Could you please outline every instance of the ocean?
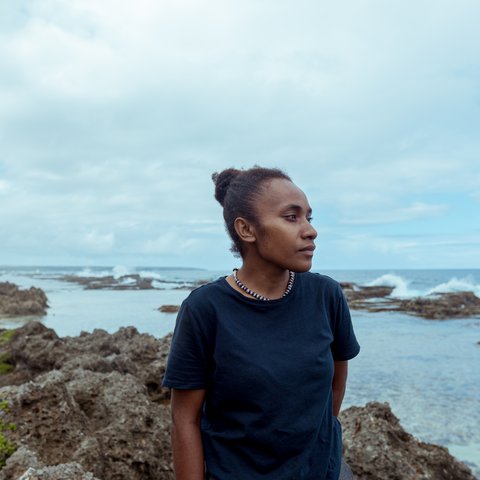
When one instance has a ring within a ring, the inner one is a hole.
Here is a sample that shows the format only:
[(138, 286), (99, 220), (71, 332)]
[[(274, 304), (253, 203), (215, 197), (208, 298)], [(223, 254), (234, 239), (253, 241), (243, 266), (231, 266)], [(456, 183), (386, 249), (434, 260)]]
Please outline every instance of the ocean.
[[(405, 429), (423, 441), (442, 445), (448, 448), (451, 454), (468, 464), (480, 480), (480, 317), (450, 320), (433, 321), (396, 312), (371, 313), (364, 311), (351, 311), (356, 333), (362, 349), (360, 355), (349, 363), (349, 378), (343, 408), (353, 405), (363, 405), (370, 401), (388, 402)], [(0, 281), (11, 281), (24, 288), (34, 286), (42, 288), (48, 296), (50, 308), (41, 321), (62, 336), (71, 336), (98, 328), (113, 332), (123, 326), (134, 326), (140, 331), (160, 337), (172, 331), (175, 324), (175, 314), (158, 312), (158, 308), (165, 304), (180, 304), (190, 291), (178, 287), (191, 285), (198, 281), (215, 279), (231, 272), (193, 269), (154, 268), (115, 267), (0, 267)], [(406, 298), (438, 292), (461, 291), (472, 291), (480, 298), (480, 270), (353, 270), (321, 271), (337, 280), (354, 282), (360, 285), (388, 285), (394, 287), (392, 296)], [(155, 290), (86, 290), (80, 285), (60, 280), (63, 275), (72, 275), (99, 277), (111, 275), (117, 278), (132, 273), (154, 279)], [(0, 328), (18, 327), (30, 318), (0, 318)]]

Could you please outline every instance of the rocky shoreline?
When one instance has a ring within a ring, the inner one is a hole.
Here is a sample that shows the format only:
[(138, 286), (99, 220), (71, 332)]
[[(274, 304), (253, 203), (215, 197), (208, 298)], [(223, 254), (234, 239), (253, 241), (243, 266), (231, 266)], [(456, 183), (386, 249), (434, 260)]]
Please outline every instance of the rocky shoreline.
[[(448, 292), (438, 293), (422, 297), (404, 299), (392, 297), (393, 287), (385, 286), (364, 286), (349, 282), (341, 282), (341, 286), (352, 310), (366, 310), (370, 312), (400, 312), (428, 319), (437, 320), (461, 318), (480, 316), (480, 299), (472, 292)], [(137, 273), (116, 278), (112, 276), (98, 277), (86, 277), (71, 275), (60, 277), (61, 280), (82, 285), (85, 289), (120, 290), (141, 290), (152, 289), (161, 290), (166, 288), (189, 291), (207, 282), (202, 280), (192, 283), (179, 282), (173, 288), (170, 282), (141, 277)], [(27, 290), (21, 290), (15, 284), (7, 282), (0, 282), (0, 316), (8, 317), (21, 316), (44, 316), (48, 307), (48, 298), (40, 288), (32, 287)], [(162, 305), (157, 309), (162, 312), (173, 313), (178, 311), (180, 305)]]
[[(112, 335), (101, 329), (74, 337), (58, 337), (54, 331), (37, 322), (31, 322), (12, 332), (0, 331), (0, 355), (12, 368), (0, 376), (0, 445), (12, 445), (15, 451), (0, 448), (0, 461), (6, 464), (0, 471), (0, 480), (66, 479), (99, 480), (173, 480), (169, 435), (170, 423), (169, 390), (161, 387), (171, 335), (159, 339), (147, 334), (140, 334), (134, 327), (122, 328)], [(345, 457), (350, 464), (357, 480), (415, 480), (419, 479), (471, 480), (475, 478), (469, 469), (450, 455), (445, 448), (420, 442), (404, 431), (388, 405), (373, 402), (363, 407), (352, 407), (342, 412)]]
[(0, 282), (0, 316), (10, 317), (23, 316), (44, 316), (48, 307), (48, 300), (46, 295), (40, 288), (32, 287), (26, 290), (22, 290), (15, 284), (8, 282)]
[(352, 283), (345, 283), (341, 285), (351, 310), (366, 310), (370, 312), (400, 312), (425, 318), (439, 320), (480, 316), (480, 299), (472, 292), (441, 292), (422, 297), (416, 297), (405, 299), (390, 297), (394, 287), (384, 286), (362, 286)]
[(80, 285), (85, 289), (90, 290), (148, 290), (152, 289), (157, 290), (171, 289), (180, 290), (190, 290), (207, 282), (207, 280), (202, 280), (195, 282), (173, 282), (166, 280), (156, 279), (152, 277), (145, 277), (138, 274), (125, 274), (127, 275), (117, 276), (109, 275), (100, 277), (96, 276), (64, 275), (56, 278), (59, 280)]
[[(351, 309), (356, 310), (366, 310), (370, 312), (400, 312), (428, 319), (440, 320), (480, 316), (480, 298), (470, 291), (459, 292), (442, 292), (422, 297), (403, 299), (390, 296), (395, 288), (388, 286), (364, 286), (349, 282), (342, 282), (341, 285)], [(120, 277), (109, 276), (97, 277), (73, 275), (66, 275), (58, 278), (64, 281), (81, 285), (86, 289), (125, 290), (166, 289), (191, 290), (207, 282), (207, 280), (201, 280), (192, 283), (178, 282), (172, 286), (172, 282), (143, 277), (138, 274), (129, 274)], [(179, 309), (179, 305), (162, 305), (158, 309), (163, 312), (174, 313)]]

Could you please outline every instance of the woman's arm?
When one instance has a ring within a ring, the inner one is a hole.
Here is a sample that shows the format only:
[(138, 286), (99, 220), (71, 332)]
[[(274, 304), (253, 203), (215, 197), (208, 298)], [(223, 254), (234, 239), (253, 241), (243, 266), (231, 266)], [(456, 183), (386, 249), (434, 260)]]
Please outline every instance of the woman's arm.
[(333, 394), (333, 415), (338, 416), (340, 412), (341, 406), (344, 396), (346, 387), (346, 383), (348, 370), (348, 361), (334, 361), (334, 374), (332, 386)]
[(201, 413), (205, 395), (205, 389), (193, 390), (184, 390), (172, 389), (171, 394), (172, 426), (171, 434), (175, 476), (176, 480), (203, 480), (205, 473), (203, 448), (201, 439), (200, 426)]

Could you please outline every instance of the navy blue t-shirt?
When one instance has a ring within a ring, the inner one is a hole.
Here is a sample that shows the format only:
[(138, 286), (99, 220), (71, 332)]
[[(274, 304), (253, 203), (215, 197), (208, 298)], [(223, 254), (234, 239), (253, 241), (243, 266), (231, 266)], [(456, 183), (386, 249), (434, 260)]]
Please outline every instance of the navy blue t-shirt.
[(277, 300), (261, 301), (249, 298), (232, 288), (224, 277), (194, 290), (183, 303), (178, 315), (163, 385), (178, 389), (207, 389), (201, 423), (202, 439), (207, 470), (215, 478), (222, 480), (336, 480), (339, 474), (341, 455), (341, 432), (339, 423), (332, 413), (332, 387), (334, 360), (349, 360), (358, 354), (360, 348), (354, 334), (348, 307), (339, 284), (327, 276), (310, 273), (296, 274), (292, 290), (287, 296)]

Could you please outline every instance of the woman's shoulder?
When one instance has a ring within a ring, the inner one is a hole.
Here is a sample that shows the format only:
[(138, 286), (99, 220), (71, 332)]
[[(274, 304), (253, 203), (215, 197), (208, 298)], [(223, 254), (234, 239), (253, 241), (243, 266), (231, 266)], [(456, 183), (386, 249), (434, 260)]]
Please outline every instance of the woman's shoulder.
[(222, 277), (194, 288), (183, 302), (187, 304), (192, 307), (206, 306), (212, 303), (225, 289), (224, 284), (225, 282), (223, 277)]
[(307, 285), (311, 285), (317, 287), (315, 288), (320, 288), (337, 292), (341, 291), (341, 287), (339, 283), (335, 280), (327, 275), (315, 272), (306, 272), (299, 275)]

